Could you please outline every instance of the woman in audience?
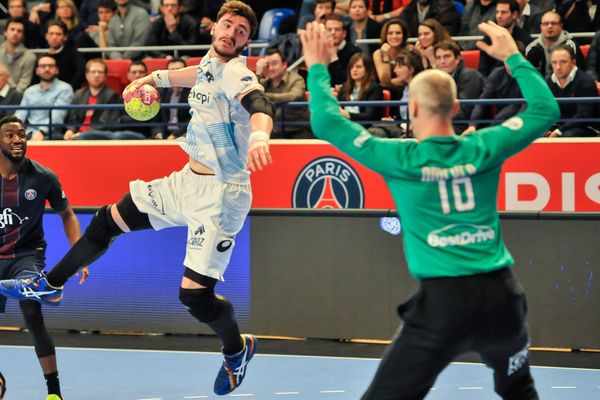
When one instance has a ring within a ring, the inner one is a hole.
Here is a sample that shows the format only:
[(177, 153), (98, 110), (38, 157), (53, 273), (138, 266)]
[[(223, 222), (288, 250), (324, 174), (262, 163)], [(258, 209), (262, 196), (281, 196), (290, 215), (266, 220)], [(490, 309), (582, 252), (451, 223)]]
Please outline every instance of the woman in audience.
[(418, 25), (418, 40), (415, 45), (415, 48), (421, 56), (423, 67), (426, 69), (435, 68), (435, 58), (433, 48), (434, 45), (444, 40), (452, 40), (448, 31), (435, 19), (425, 19)]
[(398, 55), (407, 45), (407, 41), (409, 37), (407, 25), (402, 20), (398, 19), (391, 19), (384, 24), (380, 35), (381, 47), (373, 53), (373, 59), (380, 84), (385, 87), (389, 87), (394, 85), (399, 86), (399, 82), (394, 81), (393, 61)]
[[(396, 76), (395, 81), (399, 83), (398, 87), (394, 88), (392, 98), (400, 100), (408, 104), (409, 98), (409, 93), (408, 86), (412, 79), (419, 73), (424, 70), (422, 63), (420, 54), (414, 49), (403, 49), (395, 59), (394, 72)], [(378, 124), (372, 127), (368, 130), (375, 136), (392, 138), (405, 137), (410, 137), (410, 131), (408, 127), (408, 105), (402, 105), (393, 109), (390, 116), (382, 118), (383, 121), (397, 121), (397, 123), (392, 123)]]
[[(349, 61), (347, 79), (338, 93), (338, 100), (343, 101), (366, 101), (383, 100), (383, 94), (381, 86), (377, 83), (373, 61), (369, 55), (361, 52), (353, 55)], [(379, 120), (383, 114), (383, 108), (379, 106), (365, 107), (367, 106), (345, 106), (340, 108), (341, 113), (346, 117), (354, 121), (368, 121)]]
[(76, 45), (79, 44), (80, 36), (84, 34), (86, 27), (79, 23), (78, 18), (78, 12), (73, 0), (57, 0), (56, 7), (55, 18), (64, 22), (67, 27), (67, 34), (70, 41)]

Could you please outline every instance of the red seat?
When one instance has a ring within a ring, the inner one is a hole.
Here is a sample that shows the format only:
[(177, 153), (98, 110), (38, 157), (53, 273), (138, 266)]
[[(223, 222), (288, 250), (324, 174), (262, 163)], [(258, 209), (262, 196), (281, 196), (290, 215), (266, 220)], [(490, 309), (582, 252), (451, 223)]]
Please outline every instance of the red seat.
[(584, 58), (584, 60), (587, 60), (587, 58), (590, 46), (588, 43), (588, 45), (584, 45), (580, 46), (580, 49), (582, 54)]
[(121, 94), (125, 87), (125, 86), (122, 82), (121, 78), (119, 76), (111, 75), (107, 75), (105, 84), (119, 94)]
[(153, 71), (164, 69), (162, 70), (167, 69), (168, 58), (146, 58), (142, 60), (146, 66), (148, 70), (148, 73), (155, 72)]
[(599, 94), (600, 96), (600, 82), (596, 81), (595, 80), (596, 86)]
[(470, 68), (477, 69), (478, 67), (480, 55), (480, 51), (478, 50), (463, 50), (462, 52), (461, 50), (461, 55), (464, 61), (465, 66)]
[[(391, 93), (388, 89), (384, 89), (382, 90), (383, 94), (383, 100), (386, 101), (390, 101), (391, 99)], [(383, 117), (390, 117), (391, 115), (391, 107), (389, 106), (385, 106), (384, 109), (384, 113)]]
[(246, 62), (247, 66), (251, 71), (255, 72), (256, 71), (256, 67), (257, 61), (261, 58), (258, 56), (248, 56)]
[(202, 59), (202, 57), (188, 57), (190, 58), (186, 59), (186, 64), (187, 66), (191, 66), (198, 65)]
[[(121, 59), (111, 60), (105, 60), (107, 67), (107, 77), (110, 76), (118, 78), (120, 81), (123, 89), (129, 82), (127, 75), (128, 70), (130, 63), (131, 65), (131, 60), (127, 59)], [(118, 92), (121, 93), (122, 89)]]

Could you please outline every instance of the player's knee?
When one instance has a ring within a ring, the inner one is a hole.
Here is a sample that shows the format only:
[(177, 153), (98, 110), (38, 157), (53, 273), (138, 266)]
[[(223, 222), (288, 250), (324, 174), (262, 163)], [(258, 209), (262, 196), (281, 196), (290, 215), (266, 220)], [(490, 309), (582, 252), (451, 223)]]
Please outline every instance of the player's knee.
[(222, 299), (215, 295), (213, 289), (206, 288), (198, 289), (186, 289), (180, 288), (179, 298), (181, 302), (195, 318), (199, 320), (200, 322), (209, 323), (217, 319), (222, 312), (226, 309), (229, 304), (226, 300)]
[(29, 329), (36, 327), (43, 324), (43, 318), (41, 310), (41, 304), (35, 301), (31, 300), (29, 301), (22, 301), (19, 303), (24, 320)]
[(98, 210), (92, 219), (84, 234), (84, 236), (92, 242), (97, 244), (102, 247), (108, 246), (112, 240), (123, 232), (116, 224), (111, 214), (110, 209), (107, 205)]

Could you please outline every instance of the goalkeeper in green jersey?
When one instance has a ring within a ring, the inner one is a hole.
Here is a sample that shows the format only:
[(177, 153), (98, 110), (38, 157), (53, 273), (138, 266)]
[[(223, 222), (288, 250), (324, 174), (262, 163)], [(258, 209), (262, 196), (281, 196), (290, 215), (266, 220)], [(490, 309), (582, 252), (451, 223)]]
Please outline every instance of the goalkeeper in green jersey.
[(424, 398), (440, 372), (462, 352), (475, 351), (494, 372), (495, 390), (502, 398), (523, 400), (538, 399), (529, 367), (528, 354), (529, 337), (525, 323), (526, 303), (522, 288), (511, 272), (514, 261), (503, 241), (496, 204), (497, 189), (502, 163), (545, 133), (559, 117), (559, 108), (544, 80), (520, 53), (509, 32), (492, 22), (479, 24), (479, 28), (492, 40), (490, 45), (478, 41), (480, 50), (505, 62), (527, 101), (526, 110), (500, 125), (480, 130), (470, 135), (456, 136), (452, 126), (452, 118), (459, 108), (454, 81), (450, 75), (438, 70), (429, 70), (416, 75), (410, 84), (409, 114), (416, 142), (372, 137), (363, 127), (344, 118), (331, 92), (327, 67), (332, 43), (321, 25), (311, 24), (301, 35), (307, 65), (312, 128), (317, 137), (328, 141), (366, 166), (381, 174), (389, 187), (404, 228), (404, 247), (410, 273), (420, 281), (420, 289), (409, 301), (398, 308), (404, 323), (385, 354), (377, 372), (363, 399), (376, 400), (411, 400)]

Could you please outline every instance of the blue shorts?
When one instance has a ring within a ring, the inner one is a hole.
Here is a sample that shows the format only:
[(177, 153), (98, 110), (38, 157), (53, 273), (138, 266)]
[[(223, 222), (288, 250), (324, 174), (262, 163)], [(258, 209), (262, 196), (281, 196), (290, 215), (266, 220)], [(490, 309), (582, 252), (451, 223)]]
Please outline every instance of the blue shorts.
[[(22, 279), (34, 276), (35, 275), (43, 270), (45, 266), (45, 256), (41, 253), (36, 254), (31, 254), (9, 259), (0, 259), (0, 280), (15, 279)], [(0, 314), (5, 312), (6, 297), (0, 295)]]

